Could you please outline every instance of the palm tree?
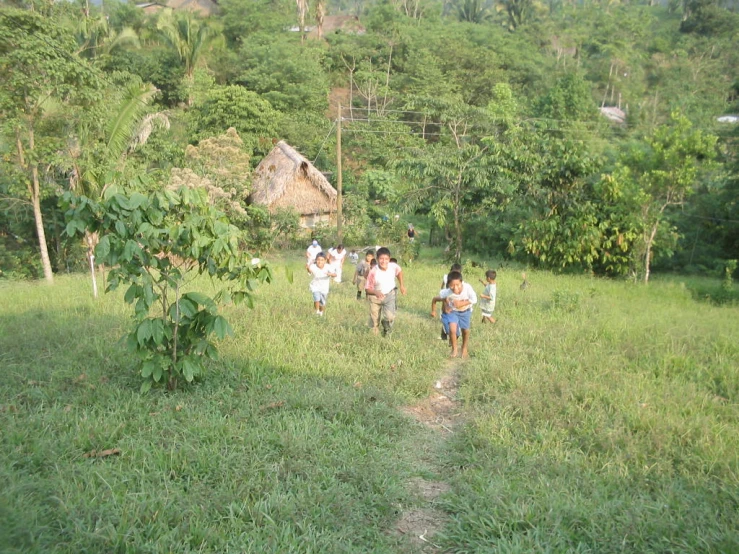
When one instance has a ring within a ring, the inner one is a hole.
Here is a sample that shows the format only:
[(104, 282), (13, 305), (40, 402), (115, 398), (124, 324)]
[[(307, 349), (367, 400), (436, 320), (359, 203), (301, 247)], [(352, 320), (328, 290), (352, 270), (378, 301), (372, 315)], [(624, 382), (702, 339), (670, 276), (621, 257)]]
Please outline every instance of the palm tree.
[(457, 0), (455, 3), (455, 7), (457, 12), (457, 16), (460, 21), (474, 23), (481, 23), (490, 19), (492, 15), (484, 0)]
[[(68, 145), (68, 153), (72, 161), (72, 169), (69, 180), (70, 189), (91, 197), (101, 197), (111, 182), (111, 175), (120, 174), (123, 169), (127, 156), (137, 148), (145, 143), (156, 128), (169, 128), (169, 120), (165, 112), (146, 113), (157, 91), (153, 85), (133, 82), (124, 87), (110, 92), (115, 98), (110, 118), (104, 130), (104, 147), (95, 148), (99, 135), (97, 128), (85, 127), (80, 128), (76, 138)], [(93, 287), (93, 294), (97, 298), (97, 286), (95, 274), (94, 250), (99, 240), (97, 233), (85, 232), (85, 240)]]
[(529, 19), (534, 10), (534, 0), (497, 0), (496, 11), (505, 11), (508, 17), (509, 29), (513, 31)]
[(135, 48), (140, 48), (139, 36), (133, 28), (126, 27), (117, 32), (111, 28), (106, 17), (101, 13), (98, 18), (83, 17), (72, 24), (75, 37), (79, 46), (77, 54), (81, 56), (93, 59), (109, 54), (115, 49), (131, 45)]
[[(185, 67), (185, 77), (191, 89), (192, 86), (194, 70), (203, 52), (205, 46), (215, 37), (215, 33), (203, 20), (199, 19), (190, 11), (175, 12), (171, 11), (163, 11), (157, 22), (157, 27), (163, 37), (176, 52)], [(188, 94), (188, 104), (192, 105), (192, 95)]]

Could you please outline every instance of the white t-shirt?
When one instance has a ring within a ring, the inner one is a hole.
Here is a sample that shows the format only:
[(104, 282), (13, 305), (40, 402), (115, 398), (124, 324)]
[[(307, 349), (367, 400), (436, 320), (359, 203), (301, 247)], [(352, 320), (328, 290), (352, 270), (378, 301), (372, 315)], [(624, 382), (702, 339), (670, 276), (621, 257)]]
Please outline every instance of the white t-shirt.
[(458, 294), (454, 294), (450, 288), (444, 289), (440, 292), (439, 297), (445, 300), (445, 302), (449, 302), (459, 300), (466, 300), (470, 302), (470, 304), (464, 308), (458, 309), (452, 305), (452, 310), (461, 312), (471, 310), (473, 305), (477, 303), (477, 296), (474, 290), (470, 284), (463, 282), (463, 286), (462, 291)]
[(343, 248), (341, 252), (334, 248), (331, 248), (328, 253), (332, 260), (332, 263), (337, 266), (337, 267), (341, 265), (343, 261), (347, 254), (347, 250)]
[(307, 248), (308, 262), (310, 263), (314, 262), (317, 255), (321, 252), (322, 252), (322, 249), (320, 245), (319, 245), (314, 246), (312, 245)]
[(394, 290), (396, 285), (395, 282), (396, 278), (402, 271), (399, 265), (390, 262), (387, 269), (383, 271), (377, 266), (373, 269), (371, 271), (368, 277), (366, 288), (368, 290), (377, 290), (384, 295), (389, 293)]
[(316, 264), (312, 264), (309, 269), (309, 271), (313, 278), (310, 284), (310, 292), (318, 292), (326, 295), (329, 293), (330, 281), (329, 272), (333, 273), (327, 264), (323, 268), (319, 268)]

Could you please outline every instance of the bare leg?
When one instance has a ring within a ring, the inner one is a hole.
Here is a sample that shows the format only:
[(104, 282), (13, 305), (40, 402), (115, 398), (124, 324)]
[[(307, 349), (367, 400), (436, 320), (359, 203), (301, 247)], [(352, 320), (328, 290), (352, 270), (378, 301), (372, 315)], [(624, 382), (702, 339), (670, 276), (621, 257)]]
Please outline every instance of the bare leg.
[(322, 311), (321, 309), (321, 305), (319, 301), (314, 301), (314, 308), (316, 312)]
[(454, 358), (458, 357), (457, 331), (457, 323), (449, 323), (449, 336), (451, 347), (451, 353), (450, 357)]
[(462, 329), (462, 358), (469, 358), (468, 349), (468, 345), (470, 334), (470, 329)]

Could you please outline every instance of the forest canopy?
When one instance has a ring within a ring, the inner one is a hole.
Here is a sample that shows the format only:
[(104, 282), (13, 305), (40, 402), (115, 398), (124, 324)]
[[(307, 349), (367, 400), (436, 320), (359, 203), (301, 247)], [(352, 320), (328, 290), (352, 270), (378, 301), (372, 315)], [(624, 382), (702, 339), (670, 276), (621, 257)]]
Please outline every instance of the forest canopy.
[[(278, 140), (285, 140), (336, 182), (336, 121), (342, 115), (345, 241), (361, 245), (376, 241), (384, 215), (397, 213), (424, 221), (453, 259), (468, 256), (506, 257), (539, 267), (648, 278), (651, 267), (699, 273), (723, 272), (739, 254), (739, 186), (737, 148), (739, 101), (738, 5), (735, 1), (697, 0), (640, 3), (437, 0), (347, 1), (223, 0), (198, 12), (107, 0), (102, 3), (17, 0), (0, 9), (0, 107), (2, 114), (0, 181), (0, 278), (35, 278), (85, 267), (84, 244), (66, 234), (59, 198), (67, 191), (98, 200), (111, 185), (149, 194), (165, 187), (184, 168), (204, 180), (214, 171), (192, 163), (186, 152), (233, 129), (239, 137), (240, 158), (255, 167)], [(253, 252), (274, 246), (278, 234), (286, 246), (300, 237), (291, 214), (270, 214), (244, 200), (242, 209), (234, 219)], [(335, 239), (331, 229), (313, 230)]]

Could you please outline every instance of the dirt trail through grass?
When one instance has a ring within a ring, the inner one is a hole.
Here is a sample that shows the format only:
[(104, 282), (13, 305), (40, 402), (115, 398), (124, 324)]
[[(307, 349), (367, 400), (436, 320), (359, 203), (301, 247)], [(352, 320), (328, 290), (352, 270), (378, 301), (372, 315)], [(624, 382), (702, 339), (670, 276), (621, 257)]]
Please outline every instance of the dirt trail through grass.
[[(429, 435), (428, 440), (436, 451), (441, 450), (445, 442), (462, 422), (462, 412), (457, 400), (459, 384), (459, 373), (461, 362), (457, 360), (451, 360), (446, 364), (444, 373), (435, 384), (433, 392), (427, 397), (413, 405), (403, 407), (402, 411), (415, 419), (429, 430), (423, 435)], [(434, 541), (434, 537), (446, 524), (446, 514), (437, 508), (438, 497), (451, 489), (446, 481), (418, 477), (408, 481), (408, 487), (419, 499), (418, 505), (405, 509), (395, 527), (395, 532), (407, 537), (411, 543), (419, 552), (428, 553), (440, 552), (442, 548)], [(419, 463), (425, 463), (427, 471), (431, 474), (442, 475), (442, 470), (434, 456), (429, 457), (427, 451), (418, 451)]]

